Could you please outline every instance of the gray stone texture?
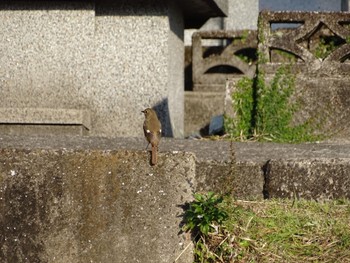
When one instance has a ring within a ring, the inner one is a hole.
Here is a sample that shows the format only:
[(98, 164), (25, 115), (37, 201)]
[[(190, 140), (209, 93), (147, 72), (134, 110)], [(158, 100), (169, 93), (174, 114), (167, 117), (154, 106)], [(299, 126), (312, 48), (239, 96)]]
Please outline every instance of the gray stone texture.
[[(91, 88), (91, 69), (94, 65), (91, 55), (93, 50), (94, 19), (93, 5), (85, 3), (53, 4), (52, 9), (46, 10), (42, 4), (24, 3), (17, 3), (7, 4), (1, 3), (0, 10), (0, 15), (2, 23), (0, 38), (0, 48), (2, 55), (0, 61), (1, 107), (8, 110), (26, 108), (35, 109), (48, 109), (55, 116), (35, 116), (36, 120), (42, 118), (44, 124), (48, 119), (57, 119), (61, 117), (54, 112), (66, 109), (88, 110), (93, 102), (90, 92), (94, 92)], [(13, 117), (8, 116), (8, 124), (22, 114), (16, 112)], [(32, 116), (26, 115), (27, 120)], [(57, 6), (63, 10), (56, 10)], [(6, 119), (1, 121), (6, 124)]]
[(350, 158), (322, 158), (314, 159), (299, 159), (271, 160), (266, 167), (266, 191), (269, 195), (268, 198), (299, 198), (321, 200), (348, 198), (350, 197), (349, 189), (350, 187)]
[[(149, 165), (149, 154), (141, 151), (115, 150), (79, 150), (70, 148), (67, 144), (60, 144), (68, 148), (44, 149), (31, 147), (31, 150), (12, 147), (0, 150), (0, 226), (0, 261), (5, 263), (24, 262), (99, 262), (103, 263), (116, 262), (167, 262), (173, 262), (183, 251), (186, 246), (191, 243), (190, 236), (180, 233), (183, 210), (181, 206), (192, 200), (192, 195), (195, 185), (195, 161), (193, 155), (186, 153), (171, 153), (161, 154), (158, 165), (154, 167)], [(176, 262), (193, 262), (191, 246)]]
[[(1, 2), (0, 7), (0, 17), (2, 24), (0, 31), (0, 52), (3, 54), (0, 59), (0, 98), (1, 108), (8, 110), (30, 108), (37, 112), (41, 109), (48, 109), (51, 115), (45, 114), (38, 116), (44, 124), (49, 125), (70, 125), (74, 120), (67, 115), (62, 116), (60, 112), (75, 110), (87, 112), (91, 123), (87, 133), (92, 136), (143, 136), (142, 128), (143, 116), (140, 111), (148, 107), (155, 107), (161, 116), (164, 135), (179, 137), (183, 136), (183, 26), (183, 19), (180, 8), (172, 1), (162, 3), (151, 1), (125, 1), (124, 4), (101, 1), (95, 3), (87, 2)], [(2, 121), (2, 125), (12, 123), (17, 119), (17, 114)], [(80, 123), (74, 125), (85, 125)]]
[(224, 108), (223, 103), (225, 95), (219, 92), (185, 92), (185, 136), (189, 136), (198, 133), (203, 135), (208, 134), (208, 131), (211, 118), (215, 115), (219, 115), (224, 112)]
[[(349, 13), (339, 12), (262, 12), (260, 16), (259, 41), (259, 51), (265, 61), (258, 65), (259, 71), (265, 74), (267, 81), (272, 79), (277, 70), (282, 65), (289, 65), (295, 77), (293, 100), (298, 102), (298, 109), (294, 115), (293, 124), (301, 124), (307, 121), (312, 125), (315, 134), (321, 134), (336, 139), (348, 139), (350, 135), (349, 123), (350, 119), (350, 80), (349, 76), (350, 68), (349, 58), (350, 52), (350, 45), (347, 41), (350, 36), (350, 29), (346, 26), (350, 21)], [(321, 41), (328, 37), (335, 38), (339, 43), (323, 57), (317, 57), (317, 48), (323, 45)], [(272, 29), (274, 24), (286, 22), (297, 24), (303, 22), (303, 26), (293, 29)], [(295, 58), (294, 62), (282, 60), (276, 55), (275, 51), (284, 52)]]
[(237, 0), (228, 0), (229, 4), (229, 14), (227, 18), (225, 18), (225, 30), (257, 30), (257, 22), (259, 10), (259, 4), (262, 0), (256, 1), (258, 0), (247, 0), (243, 1)]

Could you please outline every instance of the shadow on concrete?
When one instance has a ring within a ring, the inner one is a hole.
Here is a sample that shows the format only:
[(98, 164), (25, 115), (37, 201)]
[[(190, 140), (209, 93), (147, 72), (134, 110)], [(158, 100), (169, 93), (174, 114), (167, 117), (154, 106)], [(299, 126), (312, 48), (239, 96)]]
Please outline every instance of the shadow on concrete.
[(162, 127), (162, 136), (165, 137), (173, 137), (173, 133), (172, 128), (170, 116), (168, 99), (166, 98), (159, 102), (154, 106), (152, 107), (156, 112), (161, 123)]

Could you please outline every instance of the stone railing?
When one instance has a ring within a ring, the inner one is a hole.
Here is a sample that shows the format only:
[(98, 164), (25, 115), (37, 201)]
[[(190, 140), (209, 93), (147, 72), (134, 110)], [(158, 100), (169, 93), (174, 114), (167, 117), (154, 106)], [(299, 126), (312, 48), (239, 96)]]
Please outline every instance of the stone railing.
[(260, 60), (258, 66), (260, 72), (264, 72), (267, 81), (271, 80), (279, 67), (283, 65), (289, 65), (294, 73), (295, 81), (294, 100), (298, 101), (299, 106), (293, 117), (293, 124), (309, 122), (314, 126), (315, 132), (335, 138), (348, 138), (350, 134), (349, 124), (350, 120), (350, 46), (350, 14), (341, 12), (262, 12), (259, 17), (259, 28), (258, 35)]
[(286, 57), (288, 57), (287, 62), (292, 61), (304, 73), (321, 73), (329, 76), (348, 74), (350, 69), (349, 56), (350, 58), (350, 14), (341, 12), (261, 12), (259, 19), (259, 50), (266, 60), (266, 68), (274, 71), (276, 65), (286, 62)]
[[(295, 77), (295, 85), (292, 100), (297, 101), (299, 106), (294, 115), (292, 123), (296, 125), (311, 122), (316, 134), (325, 134), (331, 137), (347, 138), (350, 134), (350, 129), (347, 125), (350, 121), (350, 74), (350, 14), (343, 12), (276, 12), (264, 11), (259, 14), (258, 32), (250, 31), (206, 31), (194, 33), (192, 40), (192, 67), (193, 91), (212, 92), (223, 92), (227, 86), (225, 105), (231, 105), (231, 93), (239, 79), (244, 76), (253, 78), (257, 68), (257, 57), (259, 56), (258, 70), (264, 74), (267, 83), (274, 77), (277, 70), (283, 65), (288, 65)], [(228, 111), (228, 106), (225, 110), (226, 114), (231, 115)]]
[[(194, 91), (225, 91), (225, 83), (227, 78), (247, 76), (251, 77), (255, 74), (255, 69), (257, 42), (256, 31), (243, 30), (245, 31), (202, 31), (194, 33), (192, 39), (193, 87)], [(207, 45), (203, 42), (208, 40), (216, 40), (221, 42), (221, 45), (214, 46), (211, 44)]]

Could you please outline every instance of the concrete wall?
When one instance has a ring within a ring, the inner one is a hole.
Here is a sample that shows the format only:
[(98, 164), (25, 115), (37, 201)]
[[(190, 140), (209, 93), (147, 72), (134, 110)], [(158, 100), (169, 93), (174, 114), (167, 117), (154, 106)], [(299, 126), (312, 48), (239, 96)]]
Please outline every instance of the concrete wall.
[(141, 151), (79, 150), (67, 147), (69, 149), (48, 149), (36, 148), (31, 150), (12, 147), (0, 150), (0, 261), (4, 263), (30, 262), (81, 263), (91, 262), (110, 263), (118, 262), (169, 263), (178, 258), (177, 263), (193, 262), (191, 246), (180, 256), (185, 247), (191, 243), (190, 236), (180, 232), (184, 204), (191, 201), (194, 188), (194, 156), (190, 154), (177, 153), (160, 156), (158, 165), (154, 168), (148, 164), (149, 154)]
[[(7, 126), (0, 125), (0, 130), (16, 134), (19, 123), (35, 124), (30, 132), (36, 133), (40, 123), (35, 123), (26, 115), (26, 120), (15, 118), (28, 110), (36, 110), (34, 114), (39, 116), (52, 133), (65, 133), (55, 128), (62, 126), (72, 126), (73, 132), (76, 126), (83, 126), (86, 135), (105, 136), (143, 136), (142, 125), (144, 118), (140, 111), (147, 107), (155, 107), (162, 117), (164, 135), (181, 137), (183, 133), (183, 29), (182, 15), (176, 5), (150, 0), (119, 3), (114, 5), (107, 1), (92, 2), (1, 2), (0, 7), (0, 17), (2, 24), (0, 31), (0, 86), (0, 105), (7, 118), (0, 121)], [(72, 120), (61, 110), (76, 110), (92, 123), (88, 128), (78, 120)], [(50, 110), (50, 116), (42, 115), (46, 108)]]
[(343, 142), (336, 144), (310, 144), (234, 143), (226, 141), (163, 139), (161, 143), (158, 164), (150, 167), (150, 153), (143, 150), (145, 142), (142, 138), (60, 137), (0, 136), (0, 263), (32, 262), (79, 263), (93, 262), (108, 263), (121, 262), (164, 263), (172, 262), (179, 257), (177, 263), (193, 263), (190, 235), (180, 232), (183, 221), (183, 205), (192, 201), (193, 191), (214, 191), (218, 193), (232, 193), (236, 198), (247, 199), (278, 198), (282, 197), (293, 198), (298, 197), (316, 200), (350, 198), (350, 145)]
[(229, 16), (225, 20), (225, 30), (240, 30), (244, 29), (257, 30), (257, 21), (259, 10), (259, 1), (255, 0), (247, 0), (243, 1), (237, 0), (229, 0)]

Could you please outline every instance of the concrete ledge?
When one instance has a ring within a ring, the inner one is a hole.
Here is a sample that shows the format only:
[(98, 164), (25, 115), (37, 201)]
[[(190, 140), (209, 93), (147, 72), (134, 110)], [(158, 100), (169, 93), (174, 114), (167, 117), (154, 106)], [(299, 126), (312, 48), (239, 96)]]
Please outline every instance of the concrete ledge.
[[(195, 187), (195, 159), (192, 153), (164, 153), (159, 156), (159, 163), (156, 167), (149, 166), (149, 154), (144, 151), (108, 150), (74, 149), (61, 140), (61, 149), (49, 149), (50, 141), (46, 138), (46, 147), (36, 147), (28, 142), (25, 147), (7, 145), (0, 150), (0, 241), (1, 246), (0, 261), (5, 262), (133, 262), (173, 262), (191, 240), (179, 232), (183, 211), (180, 206), (192, 200), (192, 194)], [(188, 249), (177, 262), (192, 262), (191, 249)]]
[(91, 130), (91, 119), (89, 110), (69, 109), (61, 109), (39, 108), (0, 108), (0, 124), (39, 124), (43, 125), (47, 124), (52, 125), (83, 125), (87, 130)]
[[(113, 138), (71, 137), (0, 137), (0, 262), (141, 262), (172, 262), (191, 241), (189, 237), (179, 233), (183, 210), (180, 206), (191, 201), (193, 192), (210, 191), (229, 193), (239, 199), (261, 199), (269, 197), (320, 199), (341, 198), (350, 198), (350, 144), (303, 144), (299, 145), (264, 143), (232, 143), (228, 141), (184, 140), (163, 138), (160, 145), (159, 162), (157, 166), (150, 166), (150, 153), (143, 150), (147, 143), (143, 138)], [(188, 249), (176, 262), (192, 262), (192, 250)]]
[[(291, 174), (298, 169), (291, 169), (289, 174), (276, 172), (279, 167), (284, 167), (288, 170), (287, 159), (290, 166), (294, 159), (296, 163), (302, 161), (313, 165), (308, 168), (310, 172), (317, 168), (322, 170), (319, 176), (326, 179), (331, 178), (338, 172), (335, 167), (344, 170), (339, 170), (339, 184), (343, 183), (345, 188), (342, 193), (350, 199), (350, 186), (346, 183), (350, 174), (350, 164), (346, 165), (350, 155), (350, 142), (326, 143), (286, 144), (264, 143), (232, 143), (228, 141), (188, 140), (163, 138), (160, 145), (160, 158), (174, 152), (192, 152), (195, 156), (195, 183), (193, 187), (194, 191), (203, 191), (230, 192), (236, 197), (242, 199), (261, 199), (265, 197), (289, 197), (278, 190), (287, 178), (291, 181), (296, 180)], [(54, 150), (58, 151), (63, 149), (80, 150), (90, 150), (113, 151), (117, 150), (138, 151), (144, 151), (147, 144), (144, 138), (118, 138), (112, 139), (92, 137), (9, 137), (1, 136), (0, 141), (0, 148), (7, 149), (20, 149), (28, 151), (35, 149)], [(311, 195), (302, 193), (303, 187), (298, 187), (298, 195), (310, 198), (326, 195), (314, 191)], [(331, 160), (342, 159), (342, 165), (333, 165)], [(273, 176), (273, 183), (268, 183), (269, 176)], [(332, 195), (337, 199), (341, 195)], [(329, 162), (326, 166), (322, 161)], [(309, 191), (306, 187), (304, 191)], [(319, 160), (314, 162), (311, 160)]]
[(266, 169), (266, 190), (270, 198), (301, 198), (321, 200), (324, 199), (331, 199), (350, 198), (350, 158), (335, 159), (331, 158), (325, 158), (313, 159), (308, 159), (272, 160), (268, 162)]

